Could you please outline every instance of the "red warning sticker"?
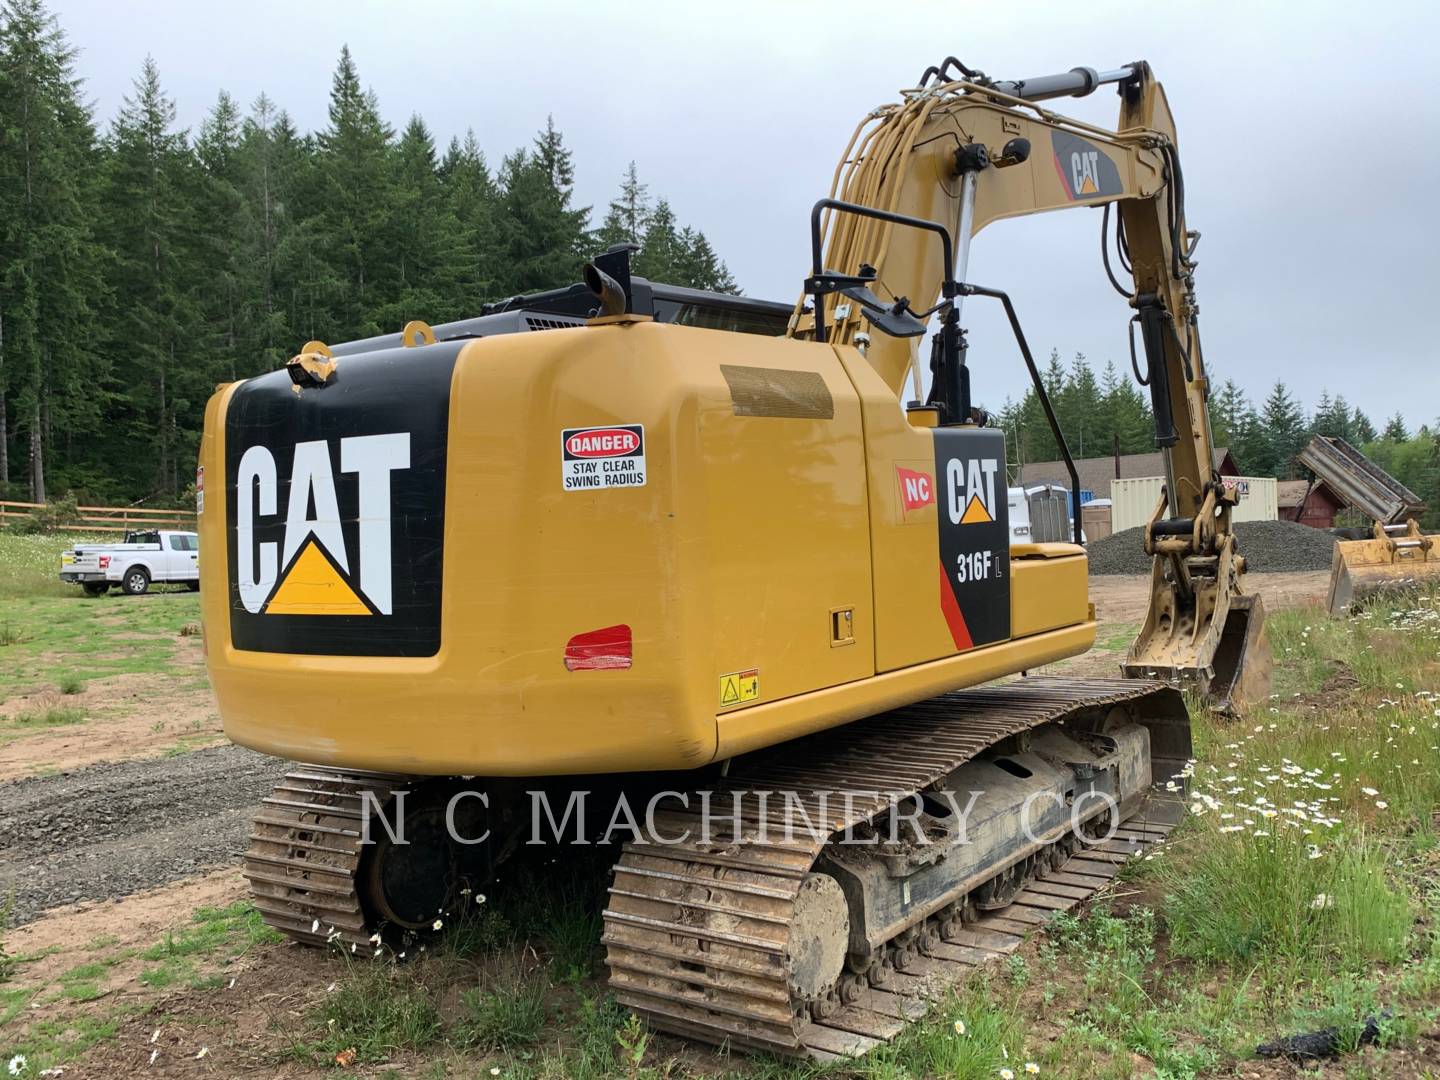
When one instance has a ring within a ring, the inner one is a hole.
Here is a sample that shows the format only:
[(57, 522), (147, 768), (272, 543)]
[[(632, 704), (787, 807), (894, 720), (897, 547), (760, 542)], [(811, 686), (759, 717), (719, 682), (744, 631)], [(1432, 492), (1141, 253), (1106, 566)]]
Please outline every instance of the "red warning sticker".
[(573, 491), (644, 486), (646, 482), (646, 467), (643, 424), (568, 429), (562, 430), (562, 479), (564, 490)]

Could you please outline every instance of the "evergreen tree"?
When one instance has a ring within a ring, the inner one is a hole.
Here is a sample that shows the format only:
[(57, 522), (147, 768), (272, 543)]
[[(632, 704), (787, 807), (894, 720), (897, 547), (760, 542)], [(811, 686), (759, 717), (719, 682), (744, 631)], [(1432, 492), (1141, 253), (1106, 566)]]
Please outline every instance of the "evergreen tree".
[(532, 153), (521, 149), (505, 158), (501, 170), (501, 212), (498, 232), (499, 246), (504, 255), (501, 279), (507, 292), (526, 293), (568, 285), (576, 279), (579, 261), (586, 246), (586, 225), (590, 209), (572, 207), (573, 177), (570, 155), (551, 119), (537, 138)]
[(241, 330), (238, 365), (242, 374), (272, 370), (283, 362), (305, 338), (291, 326), (288, 280), (284, 270), (284, 256), (291, 248), (296, 226), (296, 193), (307, 154), (290, 120), (263, 92), (252, 105), (251, 114), (243, 124), (236, 171), (240, 203)]
[(685, 270), (685, 279), (676, 283), (691, 287), (734, 295), (740, 295), (740, 289), (724, 262), (720, 260), (703, 232), (687, 228), (682, 231), (681, 237), (684, 250), (683, 263)]
[(573, 194), (574, 172), (571, 152), (565, 146), (561, 134), (555, 125), (553, 115), (547, 115), (546, 126), (537, 136), (534, 142), (534, 159), (547, 178), (551, 187), (562, 196), (567, 205), (570, 198)]
[(1101, 444), (1108, 440), (1109, 446), (1100, 448), (1100, 453), (1112, 451), (1117, 437), (1122, 455), (1153, 451), (1154, 427), (1148, 405), (1131, 378), (1120, 376), (1112, 360), (1107, 362), (1100, 382), (1102, 426), (1098, 434)]
[(391, 208), (389, 255), (396, 278), (396, 289), (390, 302), (377, 302), (371, 309), (374, 321), (384, 327), (397, 329), (416, 317), (435, 324), (458, 316), (464, 309), (459, 285), (467, 270), (462, 237), (458, 236), (458, 224), (442, 187), (434, 144), (428, 128), (418, 116), (413, 116), (396, 147), (395, 186)]
[(673, 284), (680, 284), (677, 278), (685, 276), (686, 246), (682, 240), (677, 220), (667, 200), (660, 199), (649, 216), (641, 244), (641, 250), (634, 260), (634, 272), (651, 280)]
[(306, 224), (318, 258), (305, 261), (301, 287), (319, 317), (312, 329), (322, 340), (340, 340), (377, 334), (384, 329), (373, 316), (376, 309), (395, 293), (398, 272), (392, 257), (388, 225), (394, 183), (390, 149), (394, 131), (382, 120), (375, 94), (363, 89), (348, 45), (342, 51), (332, 82), (327, 128), (319, 134), (313, 197), (314, 215)]
[(1353, 411), (1351, 422), (1351, 429), (1354, 435), (1354, 444), (1362, 446), (1374, 441), (1377, 435), (1373, 425), (1366, 414), (1357, 406)]
[(467, 131), (465, 141), (453, 139), (440, 165), (441, 184), (455, 231), (459, 257), (455, 287), (456, 315), (471, 314), (480, 298), (502, 295), (495, 258), (497, 235), (498, 191), (472, 131)]
[(240, 182), (241, 115), (231, 96), (223, 91), (201, 127), (194, 148), (199, 168), (192, 177), (194, 210), (205, 227), (197, 231), (196, 256), (204, 269), (197, 281), (197, 300), (207, 347), (205, 355), (216, 379), (237, 379), (240, 369), (240, 345), (242, 317), (243, 241), (244, 224)]
[(104, 403), (102, 364), (93, 348), (95, 307), (104, 297), (100, 276), (105, 258), (93, 239), (91, 194), (86, 181), (94, 173), (95, 137), (88, 109), (81, 100), (72, 47), (40, 0), (11, 0), (0, 7), (0, 486), (10, 482), (9, 444), (12, 421), (25, 440), (29, 496), (39, 503), (47, 498), (47, 453), (58, 441), (95, 429)]
[(108, 346), (116, 362), (115, 374), (126, 400), (124, 421), (118, 426), (129, 446), (121, 462), (150, 463), (150, 483), (142, 490), (178, 493), (182, 488), (180, 461), (194, 458), (185, 451), (200, 423), (200, 408), (212, 381), (195, 361), (204, 350), (196, 342), (197, 309), (194, 285), (201, 268), (194, 256), (196, 217), (188, 173), (189, 153), (185, 131), (175, 129), (176, 105), (162, 90), (157, 65), (148, 57), (111, 130), (106, 202), (111, 211), (104, 236), (116, 258), (114, 308), (111, 314)]
[(1243, 391), (1233, 379), (1226, 379), (1220, 386), (1219, 391), (1210, 397), (1209, 406), (1213, 441), (1218, 448), (1232, 446), (1236, 439), (1244, 416), (1250, 405)]
[(640, 182), (635, 161), (631, 161), (629, 165), (617, 197), (610, 202), (598, 235), (601, 251), (619, 243), (632, 243), (639, 244), (647, 226), (650, 210), (648, 187)]
[(1237, 422), (1229, 448), (1243, 474), (1259, 476), (1278, 476), (1275, 449), (1261, 416), (1247, 400)]
[(1351, 409), (1341, 394), (1332, 399), (1327, 392), (1323, 391), (1311, 422), (1311, 427), (1314, 434), (1343, 439), (1348, 442), (1354, 442), (1355, 433)]
[(1295, 457), (1304, 446), (1307, 434), (1303, 414), (1298, 403), (1290, 394), (1283, 382), (1277, 381), (1264, 405), (1261, 419), (1269, 449), (1269, 471), (1260, 475), (1273, 475), (1280, 479), (1292, 479), (1296, 474)]
[[(1111, 440), (1102, 416), (1100, 387), (1084, 354), (1076, 353), (1068, 374), (1056, 395), (1055, 405), (1061, 428), (1073, 457), (1077, 458), (1098, 456), (1111, 450)], [(1058, 362), (1058, 355), (1054, 355), (1051, 362)]]
[(1397, 411), (1387, 422), (1380, 438), (1387, 441), (1399, 443), (1407, 442), (1410, 437), (1402, 414)]

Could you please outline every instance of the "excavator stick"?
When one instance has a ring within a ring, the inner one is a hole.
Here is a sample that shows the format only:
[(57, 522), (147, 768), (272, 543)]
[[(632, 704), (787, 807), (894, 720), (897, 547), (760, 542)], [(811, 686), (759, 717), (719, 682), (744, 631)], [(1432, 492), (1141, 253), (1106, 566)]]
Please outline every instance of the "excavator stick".
[(1330, 614), (1338, 616), (1359, 610), (1376, 594), (1419, 590), (1429, 585), (1440, 585), (1440, 535), (1424, 535), (1413, 517), (1403, 524), (1387, 525), (1377, 522), (1372, 537), (1364, 540), (1336, 542), (1327, 605)]
[(1243, 591), (1244, 559), (1237, 553), (1228, 522), (1228, 509), (1212, 491), (1195, 520), (1165, 520), (1166, 496), (1163, 492), (1146, 531), (1146, 548), (1153, 554), (1152, 597), (1147, 617), (1121, 668), (1126, 677), (1156, 679), (1191, 688), (1208, 707), (1224, 715), (1240, 715), (1269, 698), (1273, 680), (1273, 656), (1264, 628), (1264, 607), (1260, 595)]

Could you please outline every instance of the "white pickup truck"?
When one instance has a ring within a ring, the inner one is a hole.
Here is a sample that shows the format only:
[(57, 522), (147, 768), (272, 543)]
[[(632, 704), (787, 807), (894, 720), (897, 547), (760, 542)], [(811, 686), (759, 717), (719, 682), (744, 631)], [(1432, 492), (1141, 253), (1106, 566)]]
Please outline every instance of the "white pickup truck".
[(136, 595), (146, 593), (151, 583), (184, 583), (193, 591), (199, 590), (198, 537), (194, 532), (162, 530), (128, 532), (123, 543), (79, 545), (62, 553), (60, 576), (62, 581), (81, 584), (87, 595), (100, 596), (117, 583), (126, 594)]

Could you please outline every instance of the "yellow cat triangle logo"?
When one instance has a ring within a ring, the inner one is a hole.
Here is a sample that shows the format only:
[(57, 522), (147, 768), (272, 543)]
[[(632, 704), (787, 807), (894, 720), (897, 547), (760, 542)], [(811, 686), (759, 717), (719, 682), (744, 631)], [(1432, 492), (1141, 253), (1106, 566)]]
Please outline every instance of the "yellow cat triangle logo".
[(1087, 175), (1083, 181), (1079, 194), (1096, 194), (1098, 190), (1092, 178)]
[(300, 615), (369, 615), (373, 612), (356, 593), (312, 535), (307, 540), (285, 576), (265, 607), (265, 614)]
[(993, 518), (977, 496), (972, 496), (960, 521), (961, 524), (989, 523), (993, 522)]

